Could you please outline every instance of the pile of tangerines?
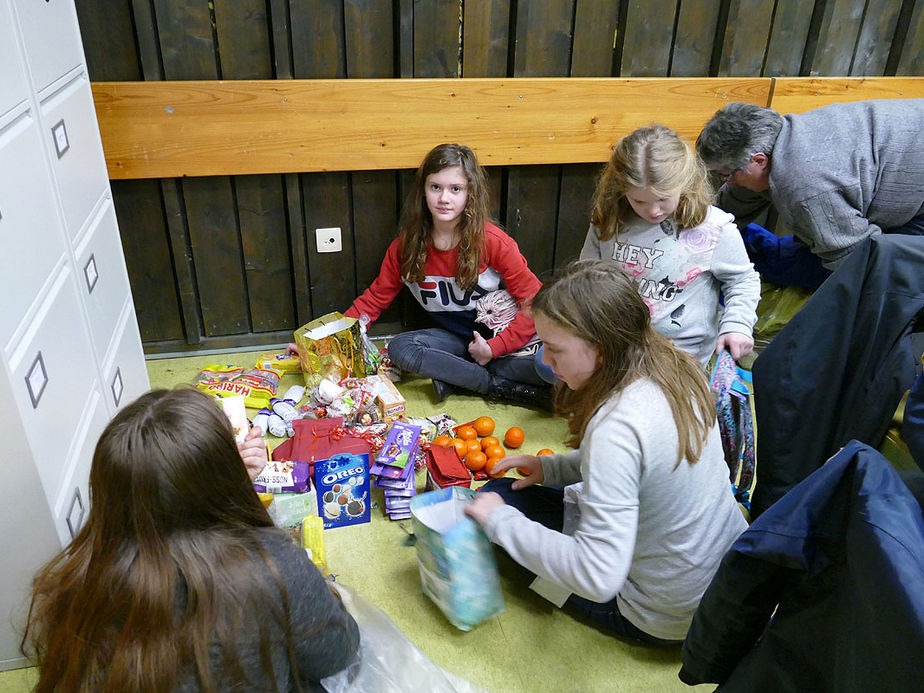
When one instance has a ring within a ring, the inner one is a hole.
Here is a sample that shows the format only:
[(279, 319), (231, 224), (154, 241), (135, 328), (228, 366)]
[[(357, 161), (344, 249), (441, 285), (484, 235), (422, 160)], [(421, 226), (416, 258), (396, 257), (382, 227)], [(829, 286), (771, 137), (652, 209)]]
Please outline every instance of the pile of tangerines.
[[(454, 429), (457, 437), (452, 437), (445, 435), (437, 436), (431, 444), (447, 447), (454, 447), (457, 454), (469, 470), (475, 472), (483, 470), (489, 477), (496, 478), (504, 475), (504, 472), (494, 473), (494, 467), (507, 454), (499, 439), (493, 435), (496, 427), (495, 421), (487, 416), (481, 416), (469, 424), (462, 425)], [(503, 445), (511, 449), (518, 449), (525, 441), (525, 434), (521, 428), (513, 426), (504, 433)], [(516, 470), (525, 476), (529, 474), (529, 470), (519, 466)], [(536, 454), (554, 454), (551, 449), (543, 449)]]

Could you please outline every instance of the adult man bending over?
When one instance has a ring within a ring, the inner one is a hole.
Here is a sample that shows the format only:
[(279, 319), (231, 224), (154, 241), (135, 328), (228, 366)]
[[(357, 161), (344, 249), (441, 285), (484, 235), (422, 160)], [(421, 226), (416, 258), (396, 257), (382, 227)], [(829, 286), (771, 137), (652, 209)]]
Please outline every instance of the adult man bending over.
[[(772, 202), (782, 223), (804, 242), (817, 258), (806, 252), (786, 255), (795, 275), (821, 270), (818, 259), (829, 270), (836, 268), (863, 239), (879, 233), (923, 234), (924, 225), (924, 99), (907, 100), (877, 100), (833, 104), (799, 114), (782, 115), (771, 109), (745, 103), (732, 103), (719, 110), (705, 126), (697, 139), (697, 152), (709, 169), (727, 177), (717, 196), (717, 206), (735, 215), (742, 229)], [(792, 238), (780, 241), (789, 248), (793, 252)]]

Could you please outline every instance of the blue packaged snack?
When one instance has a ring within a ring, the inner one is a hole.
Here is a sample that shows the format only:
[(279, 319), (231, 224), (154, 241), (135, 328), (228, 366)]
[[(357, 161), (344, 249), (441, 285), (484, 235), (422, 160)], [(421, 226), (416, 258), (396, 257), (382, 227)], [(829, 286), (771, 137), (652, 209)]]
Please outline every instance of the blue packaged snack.
[(323, 519), (324, 529), (370, 522), (370, 493), (369, 458), (368, 454), (358, 454), (342, 453), (325, 460), (315, 461), (315, 484), (318, 506), (318, 514)]

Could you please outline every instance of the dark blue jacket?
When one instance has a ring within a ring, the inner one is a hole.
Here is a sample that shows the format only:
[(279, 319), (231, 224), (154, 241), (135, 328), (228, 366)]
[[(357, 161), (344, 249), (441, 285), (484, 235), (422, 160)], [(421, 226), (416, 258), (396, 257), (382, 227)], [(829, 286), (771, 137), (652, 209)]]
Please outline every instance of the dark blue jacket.
[(720, 682), (720, 691), (774, 692), (904, 692), (924, 690), (924, 519), (920, 505), (891, 465), (878, 451), (852, 440), (840, 452), (793, 489), (755, 521), (730, 548), (700, 604), (683, 647), (680, 677), (686, 683)]
[(751, 515), (756, 517), (850, 440), (856, 439), (878, 448), (902, 396), (911, 386), (915, 375), (916, 358), (910, 336), (916, 320), (924, 308), (924, 236), (882, 235), (864, 240), (812, 296), (756, 360), (753, 367), (757, 437), (756, 487), (752, 498)]

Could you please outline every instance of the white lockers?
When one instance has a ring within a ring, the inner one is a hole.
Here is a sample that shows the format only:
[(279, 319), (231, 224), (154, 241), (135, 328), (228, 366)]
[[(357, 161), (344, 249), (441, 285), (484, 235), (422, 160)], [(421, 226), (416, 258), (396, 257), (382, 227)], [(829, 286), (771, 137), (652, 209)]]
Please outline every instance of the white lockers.
[(3, 463), (0, 481), (0, 670), (29, 664), (18, 650), (32, 574), (66, 544), (85, 521), (89, 509), (88, 478), (93, 449), (99, 434), (119, 408), (147, 390), (149, 385), (98, 129), (73, 0), (0, 0), (0, 362), (0, 419)]

